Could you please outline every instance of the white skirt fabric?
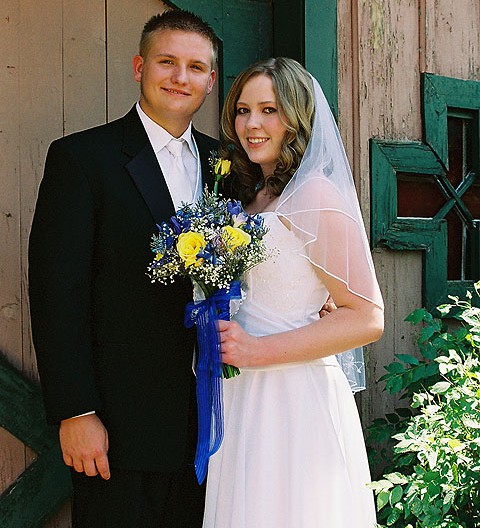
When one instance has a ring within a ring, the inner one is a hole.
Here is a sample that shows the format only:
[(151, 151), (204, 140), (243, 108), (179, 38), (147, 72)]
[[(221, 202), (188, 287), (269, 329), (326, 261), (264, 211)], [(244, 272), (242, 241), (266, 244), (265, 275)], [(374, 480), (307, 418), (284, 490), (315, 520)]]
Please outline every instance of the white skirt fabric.
[(365, 486), (370, 479), (362, 432), (355, 403), (345, 376), (338, 366), (319, 361), (260, 370), (243, 369), (240, 376), (224, 382), (225, 421), (225, 439), (221, 448), (210, 460), (208, 478), (204, 528), (373, 528), (375, 524), (375, 513), (372, 492)]

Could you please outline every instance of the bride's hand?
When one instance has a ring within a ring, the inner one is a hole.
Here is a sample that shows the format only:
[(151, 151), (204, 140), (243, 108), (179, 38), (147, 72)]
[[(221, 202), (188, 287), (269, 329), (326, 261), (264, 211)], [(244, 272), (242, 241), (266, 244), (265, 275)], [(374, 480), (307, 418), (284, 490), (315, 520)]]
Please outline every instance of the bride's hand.
[(218, 320), (218, 328), (220, 333), (220, 337), (222, 357), (222, 362), (231, 365), (241, 368), (255, 365), (256, 355), (258, 348), (258, 339), (244, 331), (240, 325), (233, 321), (228, 321)]

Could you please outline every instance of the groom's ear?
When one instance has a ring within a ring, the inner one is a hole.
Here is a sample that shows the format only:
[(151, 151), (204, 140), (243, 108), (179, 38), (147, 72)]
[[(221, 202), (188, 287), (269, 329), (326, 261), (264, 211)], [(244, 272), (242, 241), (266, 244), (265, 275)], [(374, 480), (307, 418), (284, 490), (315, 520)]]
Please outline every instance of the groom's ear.
[(144, 60), (143, 59), (140, 55), (136, 55), (133, 59), (133, 67), (134, 77), (135, 81), (140, 82), (141, 82), (143, 65)]
[(208, 96), (211, 92), (213, 88), (216, 78), (216, 70), (211, 70), (210, 75), (210, 76), (207, 88), (207, 94)]

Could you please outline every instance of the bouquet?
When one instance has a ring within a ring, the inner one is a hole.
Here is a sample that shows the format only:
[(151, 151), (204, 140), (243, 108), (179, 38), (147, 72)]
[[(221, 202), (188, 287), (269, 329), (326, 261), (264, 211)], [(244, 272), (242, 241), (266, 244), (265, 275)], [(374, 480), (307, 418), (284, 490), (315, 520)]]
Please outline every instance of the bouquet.
[(157, 226), (160, 233), (152, 237), (151, 247), (156, 256), (148, 267), (148, 273), (152, 281), (167, 284), (182, 276), (188, 276), (203, 294), (204, 299), (193, 301), (186, 306), (185, 325), (189, 327), (196, 323), (199, 353), (196, 370), (197, 380), (197, 398), (199, 410), (199, 436), (195, 463), (199, 483), (204, 479), (209, 456), (217, 451), (223, 438), (223, 425), (221, 391), (221, 377), (229, 378), (239, 374), (238, 368), (222, 364), (217, 326), (218, 319), (230, 320), (230, 301), (241, 298), (240, 281), (244, 273), (266, 259), (268, 255), (263, 239), (267, 231), (262, 216), (247, 214), (239, 201), (222, 198), (218, 194), (218, 183), (230, 173), (230, 161), (212, 156), (210, 160), (215, 178), (215, 187), (212, 193), (205, 189), (202, 199), (197, 203), (183, 205), (170, 220)]
[(153, 236), (151, 246), (156, 256), (147, 269), (152, 282), (158, 281), (165, 284), (174, 281), (177, 276), (188, 276), (202, 291), (205, 298), (209, 298), (219, 290), (231, 288), (232, 282), (239, 281), (245, 272), (266, 259), (267, 253), (262, 240), (266, 232), (263, 219), (258, 215), (247, 215), (239, 201), (223, 199), (205, 189), (202, 201), (189, 205), (185, 205), (171, 218), (169, 223), (165, 222), (158, 226), (159, 234)]

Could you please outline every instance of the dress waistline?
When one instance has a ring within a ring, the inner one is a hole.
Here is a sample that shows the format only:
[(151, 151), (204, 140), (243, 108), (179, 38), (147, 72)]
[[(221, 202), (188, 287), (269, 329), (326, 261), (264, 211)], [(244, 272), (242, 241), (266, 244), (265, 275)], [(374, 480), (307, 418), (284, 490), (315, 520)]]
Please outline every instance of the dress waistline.
[(275, 364), (255, 367), (241, 367), (239, 371), (259, 371), (278, 370), (282, 369), (295, 368), (301, 366), (309, 365), (313, 366), (330, 367), (336, 367), (340, 368), (337, 360), (335, 355), (326, 357), (313, 360), (298, 362), (292, 362)]

